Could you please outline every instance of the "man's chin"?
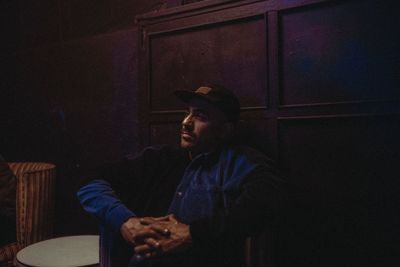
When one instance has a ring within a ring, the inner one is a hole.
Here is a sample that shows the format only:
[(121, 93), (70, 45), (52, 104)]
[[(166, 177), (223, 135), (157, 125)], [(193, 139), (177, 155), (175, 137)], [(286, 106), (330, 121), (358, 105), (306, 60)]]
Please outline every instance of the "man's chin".
[(189, 149), (188, 150), (192, 148), (193, 147), (193, 143), (187, 141), (183, 139), (181, 139), (181, 143), (180, 144), (181, 148), (185, 149)]

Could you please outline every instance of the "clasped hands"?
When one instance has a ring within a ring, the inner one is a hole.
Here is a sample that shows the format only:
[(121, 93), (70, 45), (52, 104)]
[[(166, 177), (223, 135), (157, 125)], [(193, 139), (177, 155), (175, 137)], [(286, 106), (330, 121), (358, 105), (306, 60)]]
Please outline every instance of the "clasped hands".
[(188, 225), (181, 223), (172, 215), (169, 215), (164, 217), (141, 217), (143, 218), (133, 217), (127, 220), (121, 227), (120, 231), (123, 238), (133, 247), (135, 255), (138, 257), (151, 258), (160, 256), (164, 254), (169, 254), (183, 251), (191, 245), (191, 237)]

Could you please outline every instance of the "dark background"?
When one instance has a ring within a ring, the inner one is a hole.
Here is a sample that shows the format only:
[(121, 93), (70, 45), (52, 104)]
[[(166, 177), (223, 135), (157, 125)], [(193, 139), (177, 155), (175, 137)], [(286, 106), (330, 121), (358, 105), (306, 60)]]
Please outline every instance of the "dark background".
[(75, 198), (75, 192), (79, 186), (82, 173), (104, 162), (116, 160), (128, 154), (135, 153), (138, 149), (137, 137), (138, 133), (137, 119), (138, 36), (135, 15), (178, 4), (171, 1), (63, 1), (19, 1), (1, 0), (0, 13), (2, 30), (1, 34), (0, 111), (0, 151), (7, 161), (47, 161), (57, 164), (57, 175), (56, 232), (60, 235), (75, 233), (97, 231), (93, 221), (82, 212)]
[[(219, 82), (234, 89), (242, 103), (241, 141), (257, 147), (276, 160), (288, 184), (290, 207), (285, 221), (253, 244), (264, 252), (254, 252), (253, 266), (394, 266), (398, 265), (400, 188), (398, 165), (400, 161), (400, 87), (399, 19), (395, 1), (283, 1), (225, 1), (221, 0), (195, 1), (40, 1), (1, 1), (0, 9), (2, 21), (0, 104), (0, 152), (9, 161), (48, 161), (57, 164), (56, 235), (96, 233), (96, 222), (82, 211), (74, 196), (85, 171), (104, 162), (117, 160), (128, 154), (133, 154), (146, 144), (176, 142), (182, 106), (170, 95), (176, 88), (192, 89), (207, 81)], [(139, 24), (135, 23), (135, 15), (148, 13), (138, 18)]]

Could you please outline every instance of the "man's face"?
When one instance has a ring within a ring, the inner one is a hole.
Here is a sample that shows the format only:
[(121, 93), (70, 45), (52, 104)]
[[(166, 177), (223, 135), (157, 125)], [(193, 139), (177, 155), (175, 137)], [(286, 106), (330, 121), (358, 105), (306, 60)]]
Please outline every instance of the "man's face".
[(221, 141), (223, 137), (223, 129), (226, 122), (225, 116), (222, 112), (206, 101), (201, 99), (193, 99), (188, 104), (188, 109), (184, 119), (182, 122), (181, 135), (181, 147), (192, 152), (193, 155), (213, 150)]

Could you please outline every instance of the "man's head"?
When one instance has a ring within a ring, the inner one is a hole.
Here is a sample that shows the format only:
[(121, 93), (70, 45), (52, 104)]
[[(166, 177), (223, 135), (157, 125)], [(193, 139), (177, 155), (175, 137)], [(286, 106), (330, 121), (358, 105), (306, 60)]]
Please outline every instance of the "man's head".
[(224, 144), (230, 139), (236, 124), (239, 118), (240, 108), (239, 102), (234, 94), (230, 91), (220, 86), (203, 86), (194, 91), (175, 91), (175, 95), (187, 104), (188, 110), (182, 123), (181, 134), (181, 147), (190, 150), (193, 155), (211, 151)]

